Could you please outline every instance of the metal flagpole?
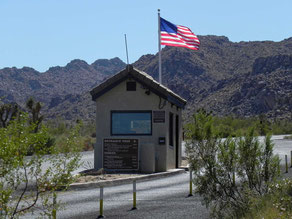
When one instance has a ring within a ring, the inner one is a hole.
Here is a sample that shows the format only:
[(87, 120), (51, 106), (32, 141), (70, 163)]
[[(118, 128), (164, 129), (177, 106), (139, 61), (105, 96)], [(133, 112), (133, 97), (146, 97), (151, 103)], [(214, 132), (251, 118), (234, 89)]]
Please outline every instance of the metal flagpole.
[(126, 49), (127, 63), (127, 70), (129, 73), (130, 69), (129, 64), (128, 52), (127, 43), (127, 39), (126, 34), (124, 34), (125, 38), (125, 45)]
[(161, 62), (161, 37), (160, 22), (160, 9), (158, 9), (158, 39), (159, 43), (158, 41), (159, 57), (159, 64), (158, 62), (159, 66), (159, 83), (163, 84), (162, 83), (162, 77)]
[(125, 42), (126, 52), (127, 61), (127, 65), (129, 65), (128, 51), (127, 44), (127, 39), (126, 34), (124, 34), (125, 38)]

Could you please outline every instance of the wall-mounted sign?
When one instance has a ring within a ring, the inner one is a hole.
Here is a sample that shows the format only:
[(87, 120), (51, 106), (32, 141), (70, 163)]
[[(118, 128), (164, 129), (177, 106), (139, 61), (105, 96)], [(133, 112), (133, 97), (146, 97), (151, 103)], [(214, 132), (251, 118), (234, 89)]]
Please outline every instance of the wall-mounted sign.
[(153, 122), (156, 123), (165, 123), (165, 111), (153, 111)]
[(165, 139), (165, 137), (159, 137), (159, 142), (158, 140), (159, 145), (165, 145), (166, 144)]
[(105, 169), (122, 170), (138, 170), (139, 166), (138, 147), (138, 139), (104, 139), (103, 144), (103, 166)]

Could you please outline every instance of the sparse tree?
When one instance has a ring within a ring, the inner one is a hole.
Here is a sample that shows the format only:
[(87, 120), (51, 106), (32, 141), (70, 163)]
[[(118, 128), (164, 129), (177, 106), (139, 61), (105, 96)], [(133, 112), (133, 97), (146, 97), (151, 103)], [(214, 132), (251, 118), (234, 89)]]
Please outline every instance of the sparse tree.
[(19, 108), (17, 104), (1, 104), (0, 107), (0, 128), (6, 128), (8, 125), (10, 121), (11, 121), (16, 117), (19, 112)]
[(33, 98), (29, 98), (26, 103), (26, 106), (29, 111), (31, 114), (30, 122), (31, 124), (35, 124), (35, 129), (33, 130), (36, 134), (38, 132), (40, 125), (44, 118), (44, 116), (42, 115), (40, 115), (40, 113), (42, 106), (40, 102), (35, 102)]
[(267, 135), (270, 131), (269, 128), (269, 124), (270, 126), (269, 122), (264, 114), (260, 114), (258, 117), (258, 121), (259, 120), (257, 125), (257, 129), (258, 129), (260, 135), (263, 136)]

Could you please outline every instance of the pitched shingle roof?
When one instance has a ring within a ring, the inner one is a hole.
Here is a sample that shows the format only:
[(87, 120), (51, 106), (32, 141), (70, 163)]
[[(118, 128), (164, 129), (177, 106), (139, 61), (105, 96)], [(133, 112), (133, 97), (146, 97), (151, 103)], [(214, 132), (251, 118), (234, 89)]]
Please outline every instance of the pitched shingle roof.
[(187, 101), (166, 87), (155, 80), (151, 76), (146, 73), (135, 68), (134, 69), (132, 65), (128, 65), (125, 69), (118, 73), (113, 76), (90, 91), (90, 93), (92, 96), (92, 100), (96, 101), (96, 99), (116, 86), (126, 79), (131, 78), (135, 80), (154, 93), (159, 96), (165, 99), (175, 105), (179, 107), (184, 108), (185, 105)]

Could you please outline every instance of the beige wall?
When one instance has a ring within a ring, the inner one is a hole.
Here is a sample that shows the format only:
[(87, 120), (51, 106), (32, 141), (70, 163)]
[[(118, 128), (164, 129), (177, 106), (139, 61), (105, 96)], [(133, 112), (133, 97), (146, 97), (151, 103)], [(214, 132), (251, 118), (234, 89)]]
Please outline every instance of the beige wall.
[[(139, 139), (140, 155), (140, 170), (143, 172), (155, 172), (165, 171), (171, 168), (175, 168), (175, 152), (176, 148), (174, 144), (173, 148), (168, 146), (169, 121), (169, 112), (174, 113), (174, 120), (173, 124), (175, 124), (175, 115), (179, 115), (180, 125), (180, 138), (181, 138), (181, 109), (179, 109), (174, 105), (167, 102), (163, 109), (159, 109), (160, 98), (155, 94), (151, 92), (150, 95), (145, 94), (145, 90), (141, 84), (137, 83), (136, 91), (126, 91), (126, 80), (98, 98), (96, 101), (96, 139), (97, 139), (95, 147), (95, 169), (98, 169), (102, 167), (102, 142), (104, 138), (135, 138)], [(111, 110), (164, 110), (166, 119), (165, 123), (152, 123), (152, 136), (111, 136)], [(158, 137), (166, 137), (166, 145), (158, 145)], [(181, 139), (180, 139), (179, 152), (179, 160), (181, 156)], [(154, 159), (155, 163), (154, 167), (150, 164), (154, 161), (149, 161)], [(163, 98), (161, 102), (165, 102)], [(175, 135), (175, 128), (173, 132)]]

